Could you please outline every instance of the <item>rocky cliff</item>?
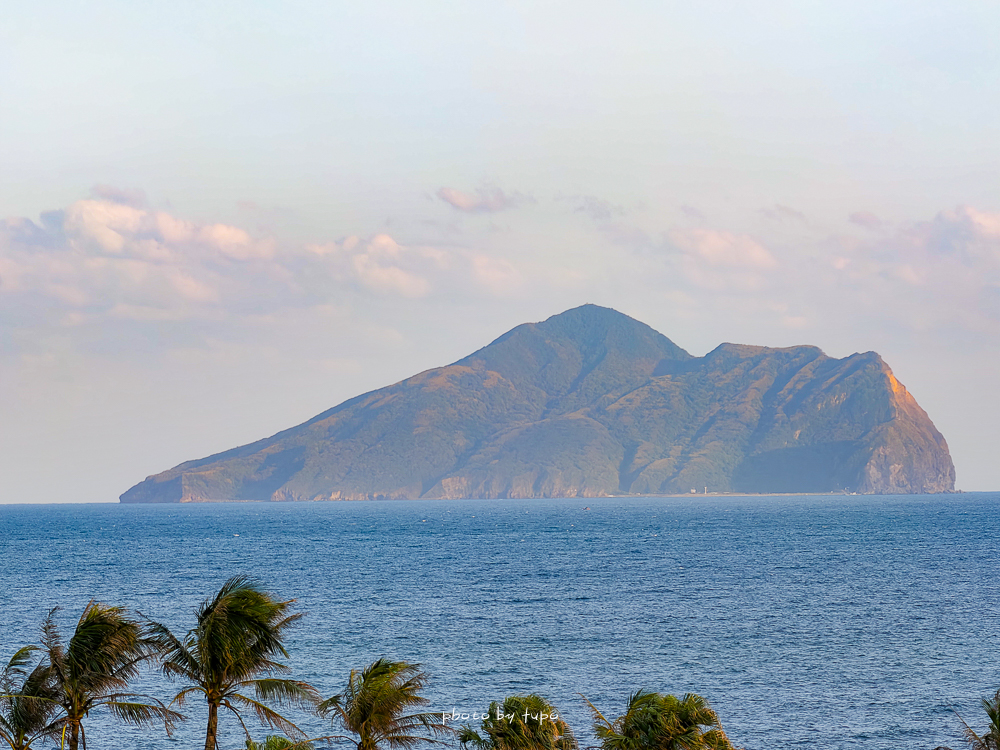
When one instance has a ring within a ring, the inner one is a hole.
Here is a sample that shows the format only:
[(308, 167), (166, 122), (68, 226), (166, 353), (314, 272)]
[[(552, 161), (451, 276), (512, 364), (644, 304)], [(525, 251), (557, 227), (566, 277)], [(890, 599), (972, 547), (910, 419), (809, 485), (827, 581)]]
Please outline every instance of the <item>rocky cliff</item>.
[(615, 311), (587, 304), (536, 324), (523, 324), (466, 358), (350, 400), (297, 426), (255, 443), (186, 463), (147, 479), (121, 495), (122, 502), (263, 501), (389, 498), (473, 498), (595, 496), (631, 493), (743, 492), (754, 493), (850, 491), (864, 493), (927, 493), (952, 491), (956, 477), (946, 442), (925, 413), (877, 354), (870, 352), (833, 360), (811, 345), (781, 349), (725, 344), (697, 359), (649, 327)]

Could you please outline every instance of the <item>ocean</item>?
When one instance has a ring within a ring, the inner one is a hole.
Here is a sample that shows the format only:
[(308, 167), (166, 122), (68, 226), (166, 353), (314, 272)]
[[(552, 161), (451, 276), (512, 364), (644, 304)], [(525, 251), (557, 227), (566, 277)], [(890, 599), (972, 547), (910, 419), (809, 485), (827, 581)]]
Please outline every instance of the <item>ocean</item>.
[[(630, 693), (641, 688), (674, 693), (695, 692), (710, 700), (734, 744), (752, 750), (807, 747), (877, 750), (963, 746), (957, 712), (975, 727), (986, 723), (978, 700), (1000, 689), (1000, 578), (1000, 493), (974, 493), (945, 496), (782, 496), (267, 504), (131, 505), (0, 505), (0, 659), (40, 637), (39, 625), (50, 608), (62, 607), (57, 619), (67, 635), (89, 599), (130, 607), (182, 634), (194, 624), (194, 609), (233, 574), (249, 574), (307, 614), (287, 639), (293, 676), (312, 682), (326, 698), (342, 689), (350, 672), (381, 656), (421, 663), (428, 676), (429, 710), (470, 713), (512, 693), (538, 692), (554, 703), (584, 745), (594, 744), (584, 695), (607, 715), (620, 714)], [(188, 704), (189, 719), (168, 739), (161, 729), (128, 730), (96, 710), (86, 722), (89, 749), (202, 747), (205, 721), (200, 705)], [(179, 687), (152, 673), (143, 677), (139, 689), (167, 700)], [(222, 714), (223, 750), (242, 748), (244, 738), (235, 719)], [(332, 731), (322, 720), (291, 711), (289, 716), (316, 735)], [(252, 724), (256, 740), (268, 733)]]

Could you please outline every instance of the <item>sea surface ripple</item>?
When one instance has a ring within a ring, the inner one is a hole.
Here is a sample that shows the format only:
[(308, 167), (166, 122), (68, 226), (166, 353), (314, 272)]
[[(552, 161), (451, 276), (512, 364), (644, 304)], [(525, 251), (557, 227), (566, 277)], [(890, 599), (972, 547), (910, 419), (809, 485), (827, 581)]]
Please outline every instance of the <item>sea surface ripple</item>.
[[(326, 698), (342, 689), (348, 673), (382, 655), (421, 663), (431, 677), (426, 694), (434, 711), (482, 712), (490, 701), (515, 692), (540, 692), (555, 704), (586, 745), (594, 743), (583, 694), (606, 714), (618, 714), (634, 689), (700, 693), (716, 708), (732, 740), (750, 750), (809, 747), (881, 750), (963, 745), (954, 708), (975, 726), (984, 724), (979, 699), (1000, 689), (999, 493), (972, 493), (947, 496), (786, 496), (269, 504), (131, 505), (0, 505), (0, 656), (5, 662), (17, 647), (40, 639), (39, 624), (52, 606), (67, 634), (89, 599), (130, 607), (182, 634), (192, 627), (194, 608), (233, 574), (250, 574), (307, 613), (287, 642), (294, 676), (314, 683)], [(90, 749), (201, 747), (205, 712), (189, 703), (190, 718), (169, 740), (161, 729), (125, 730), (97, 711), (87, 721)], [(164, 699), (180, 688), (151, 673), (143, 677), (141, 689)], [(237, 723), (224, 715), (224, 750), (244, 746)], [(314, 735), (332, 731), (323, 721), (294, 714)]]

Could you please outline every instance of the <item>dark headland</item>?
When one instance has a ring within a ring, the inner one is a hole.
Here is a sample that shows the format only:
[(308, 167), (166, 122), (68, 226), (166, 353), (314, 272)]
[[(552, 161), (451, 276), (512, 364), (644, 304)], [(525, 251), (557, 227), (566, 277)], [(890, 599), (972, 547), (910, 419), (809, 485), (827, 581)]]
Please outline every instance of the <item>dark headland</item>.
[(954, 491), (955, 472), (945, 439), (880, 357), (874, 351), (834, 360), (812, 345), (781, 348), (723, 344), (702, 358), (694, 357), (648, 326), (611, 309), (586, 304), (538, 323), (520, 325), (465, 359), (347, 401), (300, 425), (254, 443), (180, 465), (137, 484), (120, 497), (124, 503), (458, 498), (588, 497), (627, 494), (671, 494), (691, 492), (799, 493), (842, 491), (862, 493), (934, 493)]

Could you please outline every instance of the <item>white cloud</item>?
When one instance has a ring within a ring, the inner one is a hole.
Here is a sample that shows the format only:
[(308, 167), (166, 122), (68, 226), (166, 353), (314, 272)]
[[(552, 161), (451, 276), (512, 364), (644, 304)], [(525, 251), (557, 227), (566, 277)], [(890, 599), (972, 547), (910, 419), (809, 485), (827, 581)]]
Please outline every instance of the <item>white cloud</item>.
[(247, 260), (253, 258), (267, 258), (273, 254), (273, 249), (270, 243), (254, 243), (249, 234), (245, 231), (236, 227), (220, 224), (215, 224), (202, 227), (198, 233), (198, 239), (203, 243), (217, 250), (227, 256), (239, 260)]
[(958, 273), (972, 272), (980, 279), (996, 278), (1000, 272), (1000, 215), (979, 211), (969, 206), (961, 206), (955, 209), (940, 212), (930, 221), (914, 223), (900, 230), (893, 236), (868, 247), (869, 255), (887, 266), (910, 265), (919, 271), (931, 275), (942, 274), (946, 277)]
[(680, 211), (687, 219), (702, 223), (706, 222), (707, 218), (703, 212), (697, 208), (689, 205), (681, 205), (679, 208)]
[(219, 302), (219, 293), (209, 285), (179, 270), (172, 269), (167, 275), (171, 286), (181, 298), (195, 302)]
[(920, 285), (924, 283), (925, 279), (923, 275), (909, 263), (897, 264), (892, 269), (892, 273), (898, 278), (912, 285)]
[(40, 226), (26, 219), (8, 220), (0, 227), (0, 283), (5, 291), (4, 310), (19, 309), (21, 318), (44, 320), (48, 314), (75, 312), (84, 314), (84, 319), (97, 321), (103, 315), (120, 318), (122, 310), (160, 310), (154, 317), (198, 316), (198, 310), (236, 301), (242, 296), (252, 296), (279, 278), (272, 267), (258, 265), (274, 255), (274, 243), (269, 239), (257, 240), (242, 229), (222, 224), (197, 225), (161, 211), (153, 211), (108, 198), (79, 200), (62, 211), (47, 213)]
[(476, 255), (471, 258), (472, 267), (475, 278), (480, 284), (497, 296), (505, 296), (520, 287), (522, 283), (522, 277), (518, 270), (511, 264), (505, 260), (493, 258), (485, 255)]
[(676, 252), (678, 267), (683, 277), (691, 284), (703, 290), (715, 291), (734, 290), (752, 291), (761, 289), (767, 282), (768, 275), (778, 264), (771, 252), (757, 241), (747, 235), (709, 229), (675, 229), (667, 234), (668, 246)]
[(444, 249), (435, 247), (403, 245), (387, 234), (377, 234), (367, 240), (352, 235), (340, 241), (306, 246), (305, 253), (321, 262), (314, 270), (330, 274), (340, 282), (362, 287), (379, 294), (400, 296), (413, 299), (427, 296), (437, 291), (459, 298), (475, 288), (496, 296), (505, 296), (520, 286), (522, 279), (517, 269), (507, 260), (459, 248)]
[(350, 236), (339, 242), (308, 245), (305, 249), (306, 253), (318, 259), (317, 272), (328, 274), (339, 282), (353, 284), (381, 294), (415, 298), (424, 297), (433, 290), (428, 276), (441, 264), (440, 254), (432, 249), (404, 247), (388, 234), (377, 234), (365, 242), (356, 236)]
[(897, 325), (916, 330), (945, 329), (952, 325), (971, 332), (996, 332), (996, 318), (991, 308), (989, 290), (1000, 284), (1000, 214), (982, 212), (967, 205), (951, 210), (942, 211), (930, 220), (906, 225), (876, 239), (844, 248), (829, 261), (835, 275), (829, 279), (821, 275), (811, 279), (814, 289), (821, 293), (824, 282), (842, 296), (846, 294), (859, 310), (877, 310), (880, 316), (895, 320)]
[(0, 224), (0, 278), (5, 306), (17, 305), (22, 316), (43, 318), (48, 307), (86, 312), (90, 319), (102, 315), (145, 320), (202, 316), (217, 306), (236, 312), (241, 309), (310, 304), (330, 289), (309, 290), (302, 276), (317, 275), (328, 280), (345, 271), (365, 288), (412, 297), (426, 295), (431, 285), (412, 270), (394, 265), (398, 259), (414, 256), (432, 265), (441, 262), (432, 250), (407, 253), (388, 236), (377, 236), (367, 243), (345, 241), (341, 251), (350, 253), (356, 244), (367, 256), (331, 269), (309, 267), (307, 252), (292, 250), (279, 259), (273, 238), (255, 238), (242, 228), (219, 223), (195, 224), (162, 211), (151, 211), (104, 198), (77, 201), (62, 212), (54, 212), (60, 221), (41, 226), (26, 219), (11, 219)]
[(992, 214), (978, 211), (970, 207), (965, 207), (959, 210), (964, 214), (965, 218), (973, 224), (981, 235), (993, 239), (1000, 239), (1000, 214)]
[(695, 257), (713, 266), (767, 269), (777, 265), (775, 258), (763, 245), (747, 235), (707, 229), (687, 229), (671, 231), (667, 236), (674, 246), (689, 256)]
[[(613, 295), (644, 288), (664, 299), (688, 298), (721, 309), (739, 305), (768, 324), (793, 329), (813, 327), (833, 310), (849, 309), (858, 320), (876, 315), (895, 320), (894, 325), (919, 328), (953, 325), (976, 331), (995, 330), (1000, 323), (1000, 216), (966, 206), (939, 213), (936, 217), (861, 238), (824, 236), (815, 227), (794, 242), (701, 226), (674, 225), (657, 241), (654, 223), (628, 233), (614, 223), (582, 229), (577, 223), (565, 237), (552, 233), (534, 239), (515, 224), (512, 232), (467, 238), (464, 246), (404, 242), (398, 234), (349, 235), (337, 241), (291, 246), (231, 224), (190, 221), (170, 213), (111, 200), (90, 198), (46, 214), (42, 222), (11, 218), (0, 223), (0, 320), (10, 330), (25, 326), (100, 327), (103, 321), (142, 328), (172, 325), (194, 333), (199, 325), (214, 325), (218, 336), (241, 319), (250, 327), (270, 316), (330, 305), (407, 305), (422, 299), (458, 304), (486, 299), (523, 298), (553, 292), (568, 305), (591, 299), (615, 306)], [(764, 299), (783, 302), (782, 310), (767, 311), (759, 302)], [(603, 203), (594, 210), (604, 218)]]
[(94, 249), (108, 253), (120, 254), (126, 252), (126, 237), (134, 238), (141, 246), (141, 241), (149, 230), (149, 223), (152, 217), (148, 212), (109, 200), (83, 200), (74, 203), (65, 213), (62, 229), (70, 239), (71, 244), (81, 247), (85, 244), (94, 246)]
[(195, 225), (190, 222), (185, 221), (163, 212), (157, 212), (154, 217), (157, 228), (164, 242), (171, 244), (187, 243), (191, 241), (197, 232)]
[(436, 196), (458, 210), (469, 213), (492, 213), (515, 207), (524, 203), (530, 202), (530, 198), (519, 193), (508, 194), (497, 188), (481, 188), (474, 193), (470, 193), (447, 187), (441, 187)]
[(9, 329), (93, 325), (97, 337), (102, 321), (141, 327), (185, 323), (193, 333), (199, 320), (223, 327), (286, 310), (313, 308), (351, 296), (358, 300), (414, 300), (443, 295), (450, 299), (507, 296), (522, 283), (518, 270), (507, 260), (474, 249), (405, 244), (386, 232), (303, 246), (280, 246), (274, 237), (258, 237), (241, 227), (220, 223), (198, 223), (161, 211), (107, 198), (88, 198), (44, 215), (40, 223), (21, 218), (0, 221), (0, 322)]
[(356, 254), (352, 260), (353, 268), (359, 281), (368, 288), (381, 292), (398, 294), (404, 297), (415, 298), (426, 296), (430, 290), (430, 285), (427, 279), (396, 266), (380, 264), (371, 254)]
[[(621, 288), (641, 281), (696, 297), (706, 309), (740, 309), (741, 322), (728, 324), (816, 331), (835, 320), (842, 331), (852, 330), (854, 338), (867, 339), (876, 331), (948, 332), (949, 340), (956, 340), (956, 330), (969, 337), (996, 337), (1000, 330), (1000, 214), (965, 206), (939, 212), (930, 219), (893, 227), (868, 214), (852, 216), (852, 223), (877, 231), (865, 237), (825, 234), (819, 226), (809, 226), (791, 241), (778, 228), (763, 237), (708, 227), (685, 228), (681, 224), (666, 231), (661, 253), (653, 243), (646, 248), (626, 248), (612, 274)], [(764, 301), (782, 302), (783, 309), (768, 311)]]

